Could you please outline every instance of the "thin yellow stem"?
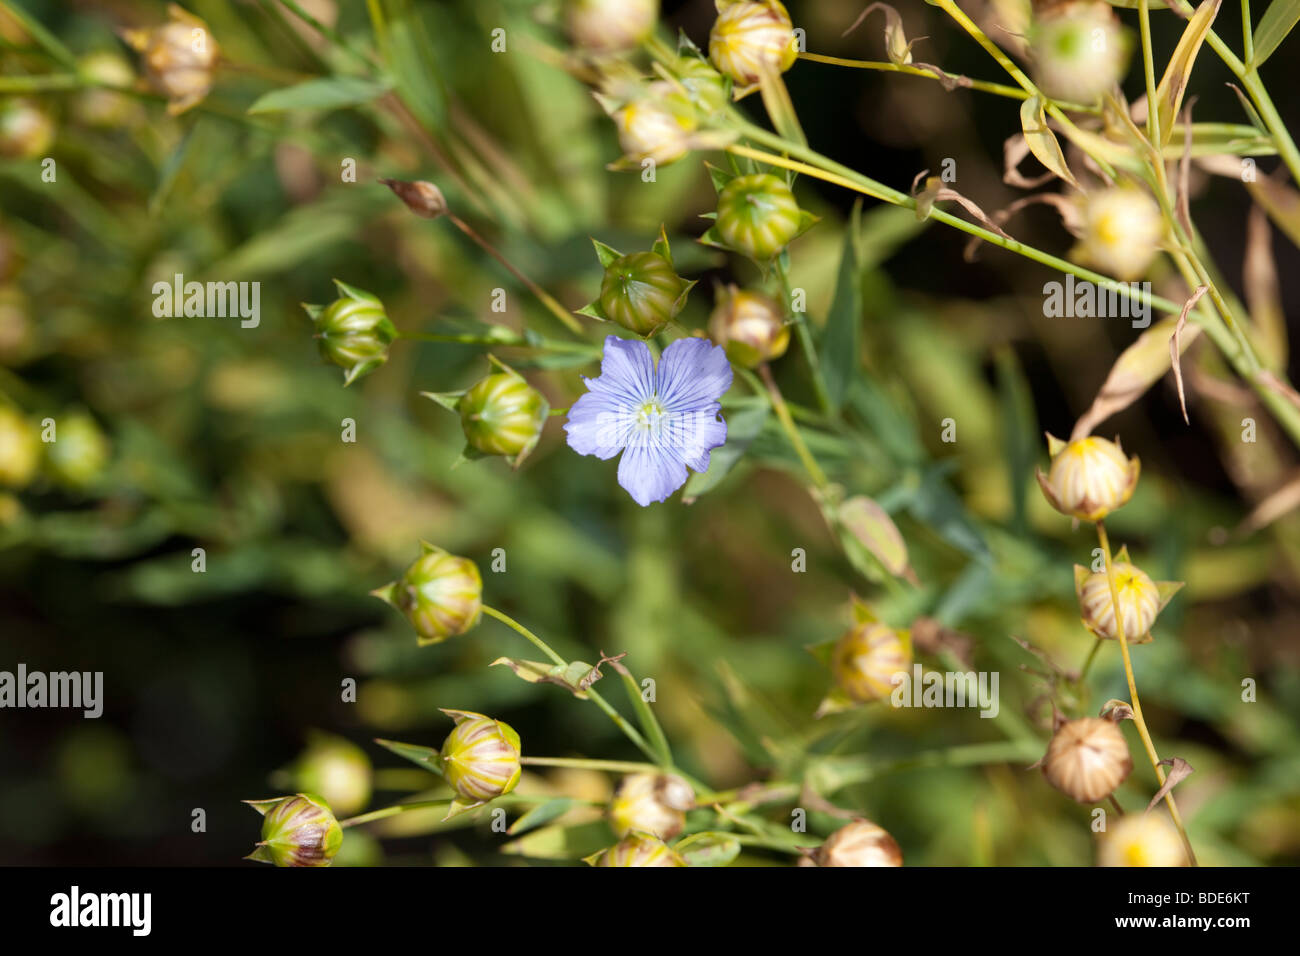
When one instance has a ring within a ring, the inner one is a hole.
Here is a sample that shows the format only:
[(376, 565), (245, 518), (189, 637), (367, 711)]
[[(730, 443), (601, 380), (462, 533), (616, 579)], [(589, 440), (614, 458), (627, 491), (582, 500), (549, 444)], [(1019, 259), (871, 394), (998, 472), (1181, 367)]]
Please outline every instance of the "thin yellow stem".
[[(1137, 691), (1128, 643), (1124, 628), (1124, 621), (1118, 596), (1118, 589), (1113, 570), (1109, 541), (1103, 520), (1097, 520), (1096, 528), (1100, 545), (1102, 550), (1112, 603), (1118, 641), (1120, 645), (1135, 723), (1160, 785), (1165, 785), (1166, 776), (1144, 719)], [(1190, 866), (1197, 866), (1196, 858), (1171, 790), (1164, 797), (1172, 819), (1182, 839)]]
[(766, 386), (772, 406), (795, 451), (816, 487), (820, 489), (826, 487), (828, 479), (806, 445), (796, 425), (767, 364), (763, 363), (758, 370)]

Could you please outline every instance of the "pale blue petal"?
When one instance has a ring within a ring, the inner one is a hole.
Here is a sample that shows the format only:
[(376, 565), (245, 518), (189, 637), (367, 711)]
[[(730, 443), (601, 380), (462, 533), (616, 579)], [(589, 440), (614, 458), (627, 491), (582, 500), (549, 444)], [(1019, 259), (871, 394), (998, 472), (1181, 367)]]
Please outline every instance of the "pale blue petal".
[(665, 349), (660, 360), (657, 375), (657, 393), (664, 406), (671, 411), (684, 412), (702, 408), (716, 402), (731, 386), (733, 373), (723, 348), (703, 338), (687, 337), (674, 342)]
[(636, 417), (608, 393), (589, 391), (580, 397), (571, 408), (564, 428), (569, 446), (580, 455), (592, 455), (606, 460), (615, 456), (626, 445)]
[(688, 412), (675, 414), (662, 440), (669, 445), (679, 458), (694, 471), (701, 472), (707, 471), (710, 459), (710, 450), (725, 443), (727, 436), (727, 424), (717, 418), (721, 405), (715, 402), (707, 406)]
[(621, 407), (631, 408), (651, 397), (655, 390), (655, 372), (653, 358), (647, 345), (641, 341), (624, 339), (610, 335), (605, 340), (601, 366), (601, 375), (594, 379), (584, 379), (590, 392), (606, 396)]
[(619, 464), (618, 475), (619, 484), (643, 507), (655, 502), (662, 502), (685, 483), (687, 476), (686, 467), (673, 451), (654, 442), (635, 441), (627, 447)]

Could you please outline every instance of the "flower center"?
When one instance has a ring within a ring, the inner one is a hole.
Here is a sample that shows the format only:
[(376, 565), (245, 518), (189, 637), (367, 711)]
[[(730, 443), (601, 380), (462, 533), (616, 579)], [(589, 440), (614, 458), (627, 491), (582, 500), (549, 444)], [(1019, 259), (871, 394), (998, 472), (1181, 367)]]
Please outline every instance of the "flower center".
[(660, 401), (656, 395), (639, 404), (636, 408), (636, 422), (638, 429), (658, 434), (662, 429), (670, 414)]

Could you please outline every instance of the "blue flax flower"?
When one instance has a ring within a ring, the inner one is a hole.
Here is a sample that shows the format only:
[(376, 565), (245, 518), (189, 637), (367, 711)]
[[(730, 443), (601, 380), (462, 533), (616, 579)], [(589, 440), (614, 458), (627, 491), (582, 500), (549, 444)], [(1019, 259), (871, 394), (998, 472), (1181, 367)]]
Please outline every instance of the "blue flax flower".
[(568, 444), (581, 455), (595, 455), (605, 461), (624, 451), (618, 470), (618, 482), (641, 506), (663, 501), (687, 481), (687, 467), (701, 473), (709, 468), (710, 450), (725, 443), (727, 432), (726, 422), (719, 419), (719, 398), (730, 388), (733, 372), (723, 349), (702, 338), (683, 338), (665, 348), (657, 367), (645, 342), (610, 336), (606, 339), (600, 377), (584, 379), (589, 390), (572, 406), (565, 426)]

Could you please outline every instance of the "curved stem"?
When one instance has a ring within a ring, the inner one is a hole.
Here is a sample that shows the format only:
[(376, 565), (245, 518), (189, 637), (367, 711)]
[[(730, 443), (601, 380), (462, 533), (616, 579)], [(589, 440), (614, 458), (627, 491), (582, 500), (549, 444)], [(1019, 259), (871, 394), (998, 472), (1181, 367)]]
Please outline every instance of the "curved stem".
[(770, 402), (797, 455), (815, 486), (820, 489), (826, 487), (828, 481), (825, 474), (810, 452), (795, 423), (767, 364), (763, 363), (759, 366), (758, 371), (766, 386)]
[[(1096, 528), (1105, 564), (1105, 570), (1110, 592), (1118, 642), (1120, 646), (1129, 690), (1134, 721), (1160, 785), (1164, 785), (1166, 776), (1144, 719), (1136, 687), (1129, 648), (1124, 628), (1124, 620), (1118, 597), (1118, 590), (1113, 570), (1109, 541), (1103, 520), (1097, 520)], [(1172, 819), (1182, 839), (1190, 866), (1197, 866), (1196, 858), (1171, 790), (1165, 794), (1164, 798)]]

